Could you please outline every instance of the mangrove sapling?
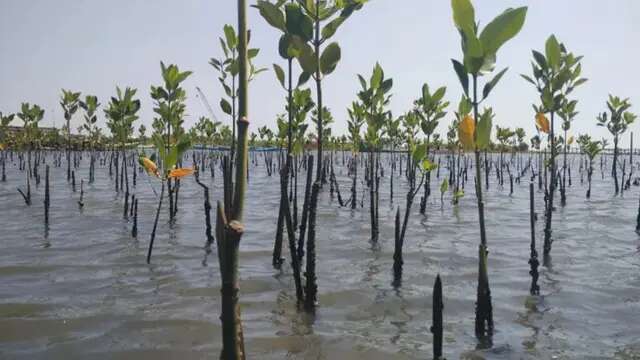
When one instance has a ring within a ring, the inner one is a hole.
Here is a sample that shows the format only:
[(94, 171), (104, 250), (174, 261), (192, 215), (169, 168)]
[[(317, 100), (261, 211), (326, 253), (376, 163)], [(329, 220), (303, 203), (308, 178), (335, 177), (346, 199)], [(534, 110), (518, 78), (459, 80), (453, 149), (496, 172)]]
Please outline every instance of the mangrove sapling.
[(347, 109), (349, 117), (348, 124), (349, 138), (352, 145), (352, 161), (351, 165), (352, 171), (352, 178), (351, 197), (350, 202), (352, 210), (355, 210), (357, 205), (357, 181), (359, 152), (362, 140), (361, 135), (361, 129), (365, 122), (365, 109), (359, 102), (353, 102), (351, 108)]
[[(571, 102), (566, 97), (576, 88), (588, 80), (580, 77), (581, 73), (581, 56), (575, 56), (567, 50), (563, 44), (559, 43), (555, 36), (551, 35), (545, 42), (545, 54), (532, 50), (534, 60), (532, 64), (533, 79), (526, 75), (521, 75), (523, 79), (534, 85), (540, 96), (541, 106), (533, 105), (537, 127), (548, 135), (550, 150), (550, 158), (546, 161), (550, 176), (546, 198), (544, 249), (543, 253), (546, 257), (550, 254), (552, 241), (552, 214), (554, 209), (553, 205), (557, 180), (556, 158), (559, 152), (559, 145), (555, 133), (555, 115)], [(550, 122), (545, 115), (550, 113)]]
[(62, 89), (62, 94), (60, 104), (63, 110), (66, 123), (67, 149), (66, 147), (67, 167), (67, 181), (70, 181), (71, 177), (71, 141), (70, 122), (73, 116), (77, 110), (79, 106), (81, 92), (73, 92), (68, 90)]
[(410, 212), (415, 197), (420, 190), (428, 173), (435, 169), (436, 165), (432, 163), (428, 158), (427, 151), (428, 146), (426, 142), (415, 147), (412, 151), (412, 159), (415, 168), (420, 170), (420, 183), (416, 186), (415, 171), (413, 177), (409, 181), (409, 188), (406, 197), (406, 206), (402, 225), (400, 228), (400, 208), (398, 207), (396, 214), (395, 232), (394, 261), (393, 269), (394, 277), (394, 286), (398, 287), (401, 283), (403, 260), (402, 251)]
[(8, 139), (7, 133), (7, 129), (9, 125), (13, 120), (15, 118), (15, 114), (9, 114), (5, 115), (0, 112), (0, 153), (2, 164), (2, 182), (6, 182), (6, 164), (5, 166), (7, 156), (6, 151), (6, 147), (7, 147), (6, 143)]
[[(439, 120), (446, 116), (446, 112), (449, 102), (443, 101), (446, 91), (446, 87), (441, 87), (437, 89), (431, 94), (428, 84), (425, 83), (422, 88), (422, 92), (421, 97), (414, 102), (415, 112), (420, 122), (420, 126), (426, 138), (426, 158), (428, 159), (430, 155), (431, 139), (439, 123)], [(431, 191), (431, 173), (427, 171), (426, 179), (424, 183), (424, 194), (420, 202), (420, 213), (424, 215), (426, 210), (426, 204)]]
[(101, 131), (97, 124), (97, 110), (100, 105), (96, 96), (87, 95), (84, 101), (80, 101), (79, 105), (84, 111), (84, 118), (85, 122), (83, 125), (83, 129), (87, 131), (88, 135), (90, 156), (89, 173), (89, 183), (93, 183), (95, 180), (95, 146), (101, 135)]
[(21, 103), (21, 110), (17, 115), (23, 122), (23, 130), (22, 139), (20, 139), (22, 148), (27, 150), (26, 184), (26, 194), (20, 188), (18, 190), (27, 205), (31, 205), (31, 184), (30, 179), (32, 176), (32, 150), (37, 149), (39, 141), (40, 133), (38, 127), (38, 123), (44, 118), (45, 111), (37, 105), (31, 105), (28, 103)]
[(420, 120), (415, 111), (408, 111), (402, 118), (402, 124), (405, 130), (406, 144), (407, 142), (406, 158), (407, 156), (405, 171), (405, 176), (407, 181), (414, 176), (415, 169), (411, 160), (411, 150), (416, 145), (415, 140), (418, 134), (420, 125)]
[(383, 127), (384, 125), (392, 115), (386, 108), (389, 104), (391, 95), (387, 95), (393, 86), (393, 79), (385, 79), (382, 67), (376, 62), (369, 84), (361, 75), (358, 75), (362, 89), (358, 94), (359, 99), (362, 103), (365, 110), (365, 117), (367, 125), (367, 129), (365, 135), (365, 139), (369, 152), (368, 176), (369, 182), (371, 230), (371, 241), (375, 243), (378, 239), (379, 226), (378, 228), (378, 207), (380, 174), (379, 169), (379, 160)]
[[(181, 156), (171, 159), (170, 167), (167, 167), (164, 163), (166, 161), (165, 156), (171, 156), (170, 148), (173, 144), (178, 145), (180, 142), (189, 143), (188, 135), (182, 126), (184, 120), (186, 93), (179, 85), (190, 76), (191, 72), (180, 72), (176, 65), (165, 66), (161, 61), (161, 70), (164, 86), (151, 86), (151, 96), (155, 103), (154, 112), (159, 116), (154, 119), (153, 125), (154, 131), (152, 139), (156, 149), (159, 152), (159, 145), (164, 144), (164, 154), (159, 153), (158, 159), (163, 163), (162, 167), (166, 170), (181, 164)], [(169, 204), (169, 217), (170, 223), (173, 223), (177, 210), (177, 199), (179, 188), (179, 178), (166, 178)]]
[[(304, 72), (311, 75), (316, 83), (316, 101), (318, 109), (323, 109), (322, 84), (323, 77), (332, 73), (335, 69), (341, 57), (341, 49), (336, 41), (322, 47), (336, 32), (339, 27), (357, 10), (361, 9), (366, 0), (328, 1), (312, 0), (308, 1), (298, 0), (285, 6), (285, 11), (287, 15), (285, 26), (291, 36), (283, 41), (282, 47), (295, 50), (295, 54)], [(322, 181), (323, 159), (323, 111), (319, 111), (316, 123), (317, 131), (316, 181)], [(321, 25), (328, 22), (325, 26)]]
[(244, 344), (240, 313), (240, 308), (238, 302), (238, 254), (239, 244), (244, 231), (243, 214), (246, 189), (246, 177), (248, 161), (248, 93), (249, 57), (247, 48), (248, 38), (246, 6), (246, 0), (238, 0), (238, 58), (239, 80), (238, 99), (239, 109), (237, 152), (235, 171), (235, 189), (226, 188), (225, 204), (218, 202), (217, 206), (216, 229), (216, 238), (222, 283), (221, 295), (222, 299), (222, 312), (220, 318), (222, 322), (223, 344), (220, 359), (245, 359)]
[[(239, 93), (238, 80), (239, 70), (239, 38), (233, 26), (226, 24), (223, 29), (224, 37), (219, 38), (221, 47), (224, 54), (224, 59), (219, 59), (211, 58), (209, 64), (213, 66), (219, 73), (219, 81), (225, 92), (226, 96), (220, 99), (220, 107), (225, 114), (229, 115), (232, 125), (229, 148), (231, 161), (233, 162), (235, 149), (236, 133), (236, 123), (238, 119), (237, 112)], [(259, 49), (248, 49), (249, 65), (248, 81), (252, 80), (254, 76), (261, 72), (267, 71), (263, 68), (257, 70), (250, 61), (259, 54)], [(230, 76), (231, 84), (227, 83)]]
[(593, 141), (589, 135), (581, 135), (578, 139), (578, 143), (580, 147), (581, 152), (588, 156), (587, 174), (588, 188), (586, 194), (586, 198), (589, 199), (591, 195), (591, 183), (593, 171), (593, 164), (595, 157), (601, 153), (603, 149), (602, 143), (599, 141)]
[(402, 121), (402, 116), (395, 119), (390, 118), (386, 124), (385, 123), (386, 127), (385, 131), (387, 136), (387, 139), (391, 147), (390, 160), (390, 169), (391, 173), (389, 177), (390, 183), (390, 201), (393, 205), (394, 191), (394, 171), (396, 167), (395, 160), (396, 157), (395, 148), (402, 144), (403, 136), (400, 126)]
[[(478, 109), (479, 103), (486, 98), (502, 77), (507, 69), (502, 70), (491, 80), (486, 83), (483, 89), (482, 100), (477, 96), (478, 77), (492, 71), (495, 65), (497, 51), (506, 42), (515, 36), (523, 26), (527, 11), (526, 7), (508, 9), (493, 20), (478, 34), (478, 26), (475, 19), (474, 8), (469, 0), (451, 0), (454, 22), (460, 33), (462, 40), (463, 63), (453, 60), (454, 68), (458, 76), (466, 97), (473, 107), (473, 117), (468, 114), (464, 116), (459, 128), (459, 137), (466, 150), (475, 150), (475, 168), (476, 196), (478, 207), (481, 242), (479, 246), (479, 265), (475, 327), (476, 336), (482, 339), (486, 336), (491, 337), (493, 333), (493, 322), (492, 309), (487, 267), (487, 243), (484, 216), (484, 203), (482, 193), (482, 182), (480, 168), (480, 151), (486, 149), (490, 141), (491, 118), (486, 111), (481, 118)], [(472, 94), (469, 88), (469, 73), (472, 78)]]
[[(311, 98), (311, 92), (308, 88), (303, 90), (299, 88), (303, 83), (305, 79), (301, 79), (295, 89), (292, 88), (291, 67), (291, 59), (289, 59), (289, 78), (287, 90), (287, 103), (286, 108), (288, 115), (288, 122), (278, 118), (278, 124), (279, 132), (286, 135), (286, 154), (287, 158), (284, 168), (281, 169), (281, 176), (282, 188), (285, 193), (289, 185), (289, 181), (292, 176), (297, 184), (297, 173), (293, 166), (293, 159), (289, 159), (290, 156), (297, 155), (302, 152), (304, 144), (304, 137), (308, 126), (305, 122), (308, 115), (315, 105)], [(283, 208), (291, 205), (288, 201), (284, 201), (285, 197), (291, 199), (292, 195), (281, 193), (280, 208), (273, 257), (273, 263), (274, 267), (279, 268), (282, 262), (280, 254), (282, 246), (282, 236), (283, 224), (290, 220), (283, 219), (287, 212), (291, 215), (291, 209), (287, 210)], [(280, 82), (284, 88), (284, 79), (279, 77), (283, 75), (277, 65), (273, 64)], [(294, 206), (294, 218), (297, 218), (297, 206)], [(289, 240), (290, 245), (292, 241), (295, 248), (295, 237)], [(297, 186), (296, 187), (295, 192), (297, 195)]]
[[(558, 111), (558, 115), (562, 118), (562, 130), (564, 131), (563, 142), (563, 156), (562, 179), (560, 185), (561, 205), (566, 206), (566, 180), (568, 168), (567, 161), (567, 156), (568, 146), (573, 142), (573, 137), (568, 138), (568, 130), (570, 129), (571, 123), (578, 113), (575, 109), (578, 100), (567, 101), (565, 100)], [(580, 70), (580, 63), (577, 67), (578, 74)]]
[[(128, 168), (127, 161), (126, 147), (133, 132), (133, 122), (138, 119), (137, 113), (140, 108), (140, 100), (134, 98), (137, 90), (126, 87), (124, 95), (118, 86), (116, 89), (117, 97), (112, 97), (107, 107), (104, 111), (108, 119), (107, 124), (120, 148), (122, 172), (120, 172), (121, 180), (121, 184), (119, 188), (122, 188), (122, 182), (125, 181), (125, 192), (124, 201), (123, 218), (127, 218), (129, 195), (129, 184), (127, 168)], [(117, 158), (116, 159), (116, 183), (117, 181), (118, 169)]]
[(433, 335), (433, 360), (444, 360), (442, 347), (443, 343), (443, 310), (444, 306), (443, 303), (442, 284), (440, 274), (437, 274), (433, 290), (432, 307), (432, 314), (433, 324), (430, 328), (430, 330)]
[(504, 153), (509, 150), (512, 137), (516, 134), (508, 127), (503, 128), (499, 126), (496, 126), (496, 137), (499, 143), (499, 164), (497, 164), (497, 169), (496, 173), (498, 177), (500, 185), (503, 186), (504, 184), (503, 169), (509, 165), (504, 163)]
[(609, 114), (605, 112), (602, 113), (597, 116), (598, 126), (606, 127), (613, 136), (614, 149), (613, 156), (612, 173), (614, 180), (615, 192), (616, 196), (620, 191), (618, 175), (619, 136), (622, 135), (627, 130), (628, 126), (634, 122), (637, 116), (631, 112), (627, 111), (631, 106), (628, 98), (622, 99), (616, 96), (609, 95), (607, 103)]

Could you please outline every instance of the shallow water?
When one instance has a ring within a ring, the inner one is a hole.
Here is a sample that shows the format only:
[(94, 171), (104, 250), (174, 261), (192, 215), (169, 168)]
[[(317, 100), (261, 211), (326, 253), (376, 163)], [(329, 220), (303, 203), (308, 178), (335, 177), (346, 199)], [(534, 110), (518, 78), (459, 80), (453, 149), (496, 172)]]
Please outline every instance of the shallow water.
[[(640, 359), (640, 237), (634, 233), (639, 191), (635, 186), (622, 197), (613, 197), (613, 183), (608, 175), (603, 181), (596, 165), (591, 201), (585, 199), (586, 183), (581, 186), (575, 158), (573, 185), (568, 191), (568, 204), (554, 212), (552, 261), (549, 267), (540, 267), (541, 298), (529, 297), (529, 221), (528, 180), (515, 185), (515, 193), (510, 197), (507, 181), (502, 189), (493, 174), (486, 200), (489, 267), (496, 331), (492, 349), (478, 350), (473, 330), (479, 233), (472, 185), (457, 207), (451, 206), (449, 193), (442, 208), (437, 188), (446, 172), (434, 180), (426, 216), (419, 215), (419, 197), (413, 205), (404, 251), (404, 275), (401, 289), (392, 287), (393, 221), (396, 206), (404, 207), (405, 178), (395, 177), (395, 205), (389, 203), (389, 169), (380, 184), (380, 239), (377, 246), (370, 243), (368, 204), (354, 211), (339, 207), (326, 186), (321, 195), (317, 237), (319, 305), (315, 318), (296, 311), (293, 279), (287, 262), (282, 273), (272, 269), (271, 258), (279, 198), (278, 176), (267, 177), (262, 158), (252, 166), (246, 206), (246, 231), (241, 244), (240, 264), (242, 316), (248, 359), (431, 359), (431, 296), (436, 273), (443, 279), (445, 332), (444, 351), (448, 359)], [(15, 189), (25, 181), (15, 162), (7, 164), (8, 183), (0, 183), (0, 248), (0, 359), (195, 359), (218, 358), (221, 344), (220, 309), (220, 278), (215, 250), (203, 265), (204, 220), (201, 188), (191, 179), (184, 180), (180, 192), (180, 208), (176, 223), (170, 228), (166, 211), (161, 217), (151, 265), (144, 263), (156, 202), (151, 186), (159, 190), (158, 184), (139, 173), (135, 194), (139, 199), (139, 239), (130, 237), (131, 224), (122, 218), (122, 197), (116, 194), (106, 166), (97, 169), (95, 184), (85, 185), (85, 206), (78, 210), (78, 196), (66, 182), (66, 163), (60, 168), (52, 167), (51, 226), (46, 239), (43, 222), (44, 181), (33, 191), (33, 206), (27, 207)], [(336, 170), (343, 197), (348, 199), (350, 184), (340, 155), (336, 155)], [(541, 254), (543, 193), (536, 191), (538, 249)], [(219, 200), (221, 181), (219, 170), (215, 179), (202, 176), (213, 187), (212, 200)], [(88, 163), (86, 155), (77, 175), (88, 179)], [(301, 172), (299, 198), (302, 207), (304, 176)], [(289, 258), (286, 245), (282, 253)]]

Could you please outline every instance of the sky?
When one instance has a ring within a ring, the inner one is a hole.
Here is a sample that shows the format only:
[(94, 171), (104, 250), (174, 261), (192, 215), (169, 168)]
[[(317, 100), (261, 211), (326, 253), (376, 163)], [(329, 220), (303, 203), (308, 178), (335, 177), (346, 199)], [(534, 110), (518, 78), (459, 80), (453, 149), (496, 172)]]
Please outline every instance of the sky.
[[(61, 125), (63, 121), (59, 100), (62, 88), (98, 96), (104, 107), (116, 86), (137, 88), (142, 104), (139, 121), (149, 128), (154, 116), (149, 90), (151, 85), (161, 85), (160, 60), (195, 73), (183, 84), (188, 95), (185, 125), (190, 126), (209, 113), (196, 95), (196, 85), (203, 90), (219, 120), (231, 124), (218, 105), (223, 92), (214, 68), (208, 64), (210, 58), (223, 56), (218, 39), (225, 24), (237, 25), (237, 8), (234, 0), (0, 0), (0, 112), (16, 113), (22, 102), (37, 103), (47, 111), (42, 126)], [(496, 69), (510, 68), (486, 102), (496, 113), (494, 125), (525, 128), (529, 138), (535, 131), (532, 104), (538, 100), (535, 89), (518, 75), (531, 73), (531, 49), (542, 50), (547, 37), (552, 33), (575, 54), (584, 56), (582, 74), (590, 80), (572, 94), (578, 102), (579, 114), (572, 125), (572, 135), (587, 133), (598, 138), (609, 135), (606, 129), (596, 126), (596, 115), (605, 110), (608, 93), (629, 98), (635, 111), (640, 114), (640, 64), (640, 25), (635, 21), (640, 15), (640, 0), (475, 0), (476, 16), (483, 26), (508, 7), (529, 6), (523, 31), (499, 50)], [(394, 79), (390, 108), (396, 117), (410, 109), (425, 82), (432, 87), (447, 86), (446, 99), (457, 105), (462, 91), (449, 59), (462, 57), (449, 0), (371, 0), (342, 26), (332, 40), (340, 43), (343, 57), (336, 70), (323, 81), (324, 102), (334, 114), (333, 134), (346, 132), (347, 108), (356, 97), (359, 85), (356, 75), (361, 74), (368, 78), (377, 61), (385, 69), (385, 76)], [(250, 85), (250, 131), (265, 125), (275, 130), (276, 115), (284, 112), (285, 94), (271, 69), (273, 62), (285, 66), (277, 51), (279, 31), (271, 28), (252, 7), (249, 11), (249, 26), (252, 31), (251, 47), (261, 48), (254, 64), (271, 70), (259, 75)], [(444, 135), (453, 115), (452, 111), (436, 130)], [(78, 112), (72, 121), (72, 131), (83, 122)], [(640, 122), (631, 126), (631, 130), (640, 133)], [(99, 122), (105, 126), (102, 111)], [(621, 144), (628, 144), (626, 135)]]

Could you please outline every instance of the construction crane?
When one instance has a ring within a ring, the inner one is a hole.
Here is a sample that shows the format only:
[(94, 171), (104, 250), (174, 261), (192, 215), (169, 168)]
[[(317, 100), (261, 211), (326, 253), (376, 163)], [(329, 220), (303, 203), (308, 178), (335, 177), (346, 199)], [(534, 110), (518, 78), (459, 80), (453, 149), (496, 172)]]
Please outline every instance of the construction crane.
[(210, 105), (201, 89), (197, 86), (196, 85), (196, 89), (198, 93), (198, 96), (203, 104), (206, 108), (210, 114), (214, 122), (218, 122), (218, 120), (214, 113), (212, 108)]

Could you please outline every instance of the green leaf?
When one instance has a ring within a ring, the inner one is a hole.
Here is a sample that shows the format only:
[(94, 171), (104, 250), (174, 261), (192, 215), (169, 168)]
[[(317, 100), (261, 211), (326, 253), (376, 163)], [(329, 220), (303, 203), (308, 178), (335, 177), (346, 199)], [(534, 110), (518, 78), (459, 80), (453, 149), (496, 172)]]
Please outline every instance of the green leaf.
[(332, 37), (336, 32), (339, 27), (343, 24), (346, 19), (346, 17), (340, 16), (330, 22), (323, 28), (321, 33), (323, 41), (324, 40), (326, 40)]
[(492, 126), (492, 117), (485, 111), (480, 118), (476, 131), (476, 144), (479, 150), (483, 150), (487, 148), (490, 144), (490, 138)]
[(441, 183), (440, 190), (441, 193), (444, 193), (448, 191), (448, 179), (443, 179), (443, 182)]
[(285, 9), (286, 15), (286, 28), (289, 33), (296, 35), (300, 37), (306, 42), (311, 40), (313, 36), (313, 22), (307, 15), (303, 13), (302, 9), (296, 4), (287, 4)]
[(278, 80), (284, 89), (285, 85), (285, 74), (283, 70), (279, 65), (275, 64), (273, 64), (274, 71)]
[(367, 86), (366, 80), (359, 74), (357, 76), (359, 81), (362, 88), (362, 90), (366, 90)]
[(391, 89), (393, 85), (393, 79), (390, 78), (383, 81), (380, 87), (380, 88), (382, 91), (382, 93), (386, 93), (391, 90)]
[(527, 10), (527, 6), (514, 9), (508, 9), (499, 15), (486, 26), (480, 34), (480, 38), (485, 54), (490, 53), (495, 54), (501, 46), (516, 35), (521, 29), (525, 21)]
[(509, 68), (505, 68), (496, 75), (493, 79), (486, 83), (483, 89), (483, 99), (484, 99), (489, 95), (492, 90), (497, 84), (508, 69)]
[(578, 80), (573, 84), (572, 88), (573, 86), (574, 88), (578, 86), (583, 84), (589, 80), (585, 78), (582, 78)]
[(526, 75), (522, 74), (520, 76), (524, 79), (532, 84), (537, 86), (536, 82), (533, 79)]
[(547, 40), (545, 45), (545, 49), (546, 57), (550, 67), (556, 70), (559, 68), (561, 60), (561, 49), (559, 44), (555, 36), (551, 35)]
[(460, 82), (463, 88), (465, 95), (468, 96), (469, 88), (469, 80), (467, 72), (463, 64), (452, 58), (452, 62), (455, 70), (458, 76)]
[(297, 85), (297, 87), (299, 87), (305, 84), (310, 78), (311, 74), (306, 72), (302, 72), (299, 77)]
[(384, 74), (382, 67), (377, 63), (376, 64), (370, 80), (370, 85), (372, 89), (376, 89), (380, 87)]
[(225, 99), (223, 97), (220, 102), (220, 106), (223, 112), (229, 115), (233, 114), (232, 113), (232, 107), (229, 102)]
[(300, 52), (297, 58), (304, 72), (311, 74), (315, 74), (317, 70), (317, 62), (315, 52), (308, 44), (304, 43), (304, 47), (300, 48)]
[(426, 172), (434, 170), (437, 168), (437, 164), (432, 163), (429, 159), (426, 158), (421, 162), (422, 170)]
[(259, 51), (259, 49), (255, 48), (253, 49), (248, 49), (248, 58), (250, 59), (254, 58), (258, 55)]
[(453, 16), (454, 22), (457, 28), (461, 30), (469, 37), (472, 35), (475, 35), (475, 14), (473, 6), (469, 0), (452, 0), (451, 4), (453, 12)]
[(257, 6), (262, 17), (272, 26), (282, 31), (286, 31), (286, 27), (285, 20), (284, 16), (282, 12), (276, 5), (269, 2), (269, 1), (259, 0)]
[(431, 97), (431, 100), (436, 104), (441, 101), (444, 96), (446, 92), (446, 87), (441, 87), (437, 89)]
[(464, 66), (468, 73), (478, 75), (485, 62), (482, 51), (482, 46), (479, 40), (475, 37), (466, 42), (467, 46), (465, 49), (463, 62)]
[(535, 60), (542, 70), (544, 70), (548, 68), (547, 60), (546, 59), (544, 55), (539, 52), (535, 50), (532, 50), (532, 53)]
[(229, 25), (225, 25), (224, 27), (224, 31), (226, 40), (226, 43), (229, 49), (235, 49), (237, 45), (237, 40), (234, 28), (233, 27)]
[(320, 59), (320, 64), (321, 72), (326, 75), (332, 73), (335, 69), (341, 57), (341, 50), (338, 44), (334, 42), (328, 45), (323, 52)]
[(415, 164), (423, 163), (422, 162), (426, 155), (427, 151), (427, 144), (420, 144), (415, 147), (415, 148), (412, 153), (412, 159), (414, 163)]

